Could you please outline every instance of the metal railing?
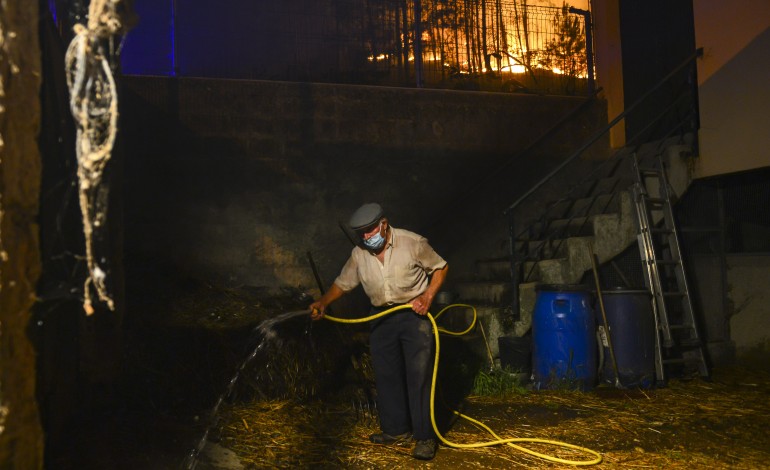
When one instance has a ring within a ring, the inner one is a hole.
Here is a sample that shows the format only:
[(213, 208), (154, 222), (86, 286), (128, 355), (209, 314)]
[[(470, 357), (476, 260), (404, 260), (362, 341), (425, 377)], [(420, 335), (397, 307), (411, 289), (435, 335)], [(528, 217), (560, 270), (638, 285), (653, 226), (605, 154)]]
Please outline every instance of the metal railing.
[[(496, 91), (530, 91), (560, 94), (589, 94), (593, 89), (593, 71), (590, 12), (566, 7), (560, 8), (523, 5), (516, 1), (493, 0), (484, 2), (435, 0), (407, 1), (407, 24), (413, 24), (416, 29), (401, 27), (400, 36), (404, 41), (391, 41), (380, 51), (373, 50), (370, 58), (378, 68), (392, 73), (407, 65), (401, 76), (405, 79), (410, 75), (408, 69), (413, 67), (417, 86), (451, 86), (469, 89), (491, 88)], [(394, 51), (411, 51), (415, 65), (410, 64), (410, 58), (397, 56)], [(392, 23), (386, 30), (398, 30), (398, 26)], [(421, 37), (422, 41), (413, 41), (413, 37)], [(422, 20), (415, 22), (417, 16)]]
[[(242, 13), (219, 11), (216, 18), (238, 34), (222, 34), (213, 29), (203, 42), (194, 25), (205, 24), (209, 10), (173, 3), (170, 11), (152, 11), (171, 16), (170, 31), (156, 34), (159, 42), (173, 36), (168, 67), (179, 76), (188, 76), (339, 83), (568, 95), (590, 95), (594, 87), (590, 12), (573, 8), (533, 6), (516, 0), (284, 0), (253, 2)], [(142, 40), (129, 38), (121, 54), (137, 67), (148, 61), (146, 48), (140, 48)], [(232, 41), (235, 37), (244, 47), (234, 54)], [(132, 74), (142, 74), (141, 70), (131, 70)]]
[[(603, 171), (611, 175), (621, 159), (633, 153), (633, 148), (642, 144), (651, 135), (651, 131), (673, 113), (680, 113), (683, 98), (689, 101), (685, 105), (689, 108), (688, 112), (669, 123), (669, 128), (654, 135), (660, 138), (669, 136), (676, 132), (688, 132), (697, 130), (698, 124), (697, 97), (697, 82), (694, 78), (695, 60), (703, 55), (703, 49), (699, 48), (641, 96), (631, 105), (588, 139), (566, 159), (528, 190), (503, 212), (509, 221), (509, 240), (511, 281), (513, 286), (511, 306), (513, 317), (518, 318), (520, 306), (519, 284), (526, 281), (528, 276), (522, 277), (521, 268), (531, 250), (528, 246), (523, 246), (524, 255), (517, 250), (516, 245), (535, 223), (544, 224), (544, 220), (551, 209), (574, 197), (577, 190), (584, 187), (585, 183), (596, 179), (596, 175)], [(586, 152), (589, 148), (643, 104), (658, 90), (684, 71), (689, 74), (688, 88), (674, 97), (669, 104), (659, 111), (647, 124), (628, 140), (625, 147), (597, 166), (567, 191), (562, 198), (546, 207), (538, 221), (532, 221), (530, 225), (518, 232), (514, 213), (516, 209)], [(541, 253), (548, 240), (542, 240), (533, 253)], [(588, 222), (588, 213), (596, 200), (595, 198), (586, 208), (584, 223)], [(572, 218), (579, 215), (573, 214)]]
[[(334, 17), (327, 16), (328, 10), (315, 9), (316, 16), (303, 17), (298, 13), (284, 21), (282, 27), (270, 33), (277, 48), (290, 44), (293, 49), (282, 56), (288, 60), (286, 70), (302, 71), (305, 76), (322, 81), (339, 80), (373, 84), (497, 91), (513, 91), (585, 95), (593, 91), (593, 67), (589, 12), (566, 7), (561, 8), (523, 5), (518, 0), (372, 0), (365, 2), (354, 0), (336, 0)], [(318, 43), (323, 44), (329, 59), (324, 69), (318, 68), (314, 59)]]

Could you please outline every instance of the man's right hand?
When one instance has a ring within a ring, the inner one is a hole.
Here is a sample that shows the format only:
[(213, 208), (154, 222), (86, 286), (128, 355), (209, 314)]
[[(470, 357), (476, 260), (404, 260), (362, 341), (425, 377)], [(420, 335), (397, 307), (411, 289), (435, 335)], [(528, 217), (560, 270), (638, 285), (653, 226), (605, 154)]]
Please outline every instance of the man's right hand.
[(327, 292), (322, 295), (320, 299), (310, 304), (309, 308), (311, 317), (311, 319), (316, 320), (322, 319), (325, 315), (328, 305), (332, 303), (346, 293), (341, 289), (340, 289), (335, 282)]
[(319, 320), (323, 318), (325, 314), (326, 306), (320, 301), (314, 302), (308, 307), (310, 311), (310, 315), (312, 320)]

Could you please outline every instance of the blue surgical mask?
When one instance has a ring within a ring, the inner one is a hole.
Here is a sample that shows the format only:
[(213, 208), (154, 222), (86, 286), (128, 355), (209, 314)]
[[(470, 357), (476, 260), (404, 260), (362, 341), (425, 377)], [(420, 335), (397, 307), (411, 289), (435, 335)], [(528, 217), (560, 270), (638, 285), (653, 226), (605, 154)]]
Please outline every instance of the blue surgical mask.
[(380, 231), (368, 239), (363, 240), (364, 245), (369, 249), (374, 251), (378, 250), (383, 247), (385, 243), (385, 239), (382, 235), (382, 227), (380, 227)]

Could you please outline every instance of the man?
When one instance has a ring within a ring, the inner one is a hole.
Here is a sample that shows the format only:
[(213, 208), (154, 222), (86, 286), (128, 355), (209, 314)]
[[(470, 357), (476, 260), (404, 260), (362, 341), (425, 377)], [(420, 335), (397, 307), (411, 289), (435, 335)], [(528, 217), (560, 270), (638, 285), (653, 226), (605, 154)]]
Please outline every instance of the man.
[(447, 264), (433, 249), (424, 237), (409, 231), (392, 227), (379, 204), (369, 202), (357, 209), (350, 218), (349, 225), (360, 239), (361, 245), (353, 248), (350, 257), (330, 289), (318, 300), (310, 305), (311, 316), (315, 321), (323, 317), (327, 306), (361, 283), (372, 305), (371, 315), (405, 304), (412, 304), (412, 310), (400, 310), (371, 322), (370, 347), (374, 371), (381, 432), (370, 436), (371, 442), (379, 444), (390, 444), (414, 438), (416, 442), (412, 454), (416, 459), (429, 460), (435, 456), (437, 444), (430, 416), (430, 392), (435, 344), (430, 321), (426, 315), (447, 274)]

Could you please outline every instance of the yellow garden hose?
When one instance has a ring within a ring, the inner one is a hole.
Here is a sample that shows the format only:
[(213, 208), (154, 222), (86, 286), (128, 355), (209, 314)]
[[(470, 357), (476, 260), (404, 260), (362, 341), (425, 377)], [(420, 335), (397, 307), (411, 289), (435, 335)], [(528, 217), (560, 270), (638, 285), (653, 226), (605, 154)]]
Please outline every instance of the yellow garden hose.
[[(426, 314), (433, 326), (433, 330), (436, 347), (431, 387), (430, 404), (431, 421), (436, 435), (445, 445), (456, 448), (475, 448), (506, 444), (518, 450), (551, 462), (580, 466), (593, 465), (602, 462), (602, 456), (596, 451), (583, 447), (563, 442), (536, 438), (502, 438), (486, 425), (453, 409), (454, 414), (484, 429), (493, 436), (495, 440), (465, 444), (455, 443), (448, 440), (439, 432), (435, 419), (434, 405), (437, 373), (438, 369), (440, 348), (439, 333), (443, 333), (458, 336), (465, 334), (471, 331), (475, 325), (477, 316), (475, 307), (465, 304), (453, 304), (444, 308), (434, 318), (430, 313)], [(461, 332), (453, 332), (438, 327), (435, 320), (448, 310), (457, 307), (471, 308), (473, 312), (473, 320), (468, 328)], [(590, 460), (578, 461), (568, 460), (537, 452), (515, 444), (525, 442), (547, 444), (579, 451), (590, 454), (595, 457)], [(361, 323), (373, 320), (400, 310), (411, 309), (412, 304), (404, 304), (367, 317), (351, 319), (347, 319), (330, 316), (323, 317), (329, 320), (341, 323)]]

